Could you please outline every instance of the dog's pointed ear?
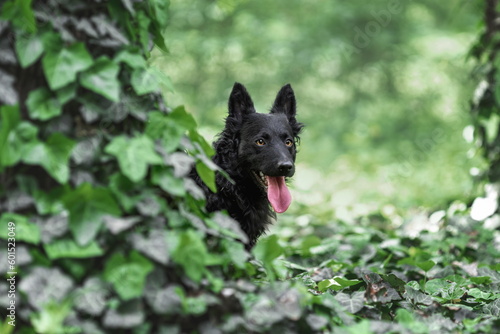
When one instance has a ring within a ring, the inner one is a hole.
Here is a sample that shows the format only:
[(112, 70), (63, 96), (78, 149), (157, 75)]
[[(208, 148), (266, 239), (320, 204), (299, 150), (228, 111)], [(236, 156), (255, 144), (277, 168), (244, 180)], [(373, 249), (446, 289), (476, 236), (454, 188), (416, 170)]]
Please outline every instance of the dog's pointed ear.
[(245, 114), (255, 113), (255, 110), (253, 102), (249, 94), (244, 86), (240, 83), (236, 82), (233, 87), (232, 91), (229, 98), (228, 106), (229, 112), (229, 116), (237, 119), (241, 119)]
[(294, 92), (290, 84), (287, 84), (281, 88), (276, 97), (275, 101), (271, 110), (271, 113), (283, 113), (290, 119), (295, 117), (296, 113), (296, 102)]
[(290, 84), (286, 84), (286, 85), (282, 87), (278, 93), (270, 113), (284, 113), (287, 117), (292, 128), (293, 133), (295, 138), (299, 140), (299, 135), (302, 130), (304, 125), (296, 120), (296, 101), (295, 97), (294, 92)]

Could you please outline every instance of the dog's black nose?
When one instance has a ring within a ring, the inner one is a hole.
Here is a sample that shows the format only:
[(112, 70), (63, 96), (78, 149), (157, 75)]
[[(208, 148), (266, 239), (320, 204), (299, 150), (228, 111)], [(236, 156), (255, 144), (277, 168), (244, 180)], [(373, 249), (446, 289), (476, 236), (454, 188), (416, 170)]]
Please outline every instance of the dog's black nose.
[(288, 161), (284, 162), (282, 162), (278, 163), (278, 168), (279, 172), (285, 175), (285, 176), (289, 176), (290, 173), (293, 173), (293, 169), (294, 167), (292, 162)]

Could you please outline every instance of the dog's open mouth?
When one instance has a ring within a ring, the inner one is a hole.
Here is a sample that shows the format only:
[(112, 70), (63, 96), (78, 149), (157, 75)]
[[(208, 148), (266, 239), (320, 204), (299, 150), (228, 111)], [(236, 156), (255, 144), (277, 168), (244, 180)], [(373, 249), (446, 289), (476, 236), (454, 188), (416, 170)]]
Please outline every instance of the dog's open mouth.
[(267, 197), (269, 201), (275, 212), (282, 213), (286, 211), (290, 205), (292, 200), (290, 192), (286, 185), (284, 176), (269, 176), (259, 171), (260, 172), (254, 172), (255, 177), (257, 181), (264, 189), (267, 193)]

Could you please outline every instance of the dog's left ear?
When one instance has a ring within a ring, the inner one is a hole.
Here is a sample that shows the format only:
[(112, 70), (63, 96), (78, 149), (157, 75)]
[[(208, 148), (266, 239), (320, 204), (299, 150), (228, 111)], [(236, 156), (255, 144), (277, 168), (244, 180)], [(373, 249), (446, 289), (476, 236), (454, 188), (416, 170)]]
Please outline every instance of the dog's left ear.
[(276, 97), (275, 101), (271, 110), (271, 113), (283, 113), (290, 119), (295, 117), (296, 113), (296, 102), (294, 92), (290, 84), (287, 84), (281, 88)]

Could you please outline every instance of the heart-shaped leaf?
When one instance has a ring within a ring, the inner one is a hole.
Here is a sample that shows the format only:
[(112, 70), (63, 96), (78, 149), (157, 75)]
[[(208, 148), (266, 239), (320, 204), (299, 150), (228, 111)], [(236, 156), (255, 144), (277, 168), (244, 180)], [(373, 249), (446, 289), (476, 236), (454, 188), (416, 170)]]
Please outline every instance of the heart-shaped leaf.
[(60, 183), (63, 184), (67, 182), (69, 178), (69, 172), (68, 161), (72, 150), (75, 144), (76, 143), (72, 140), (59, 133), (54, 133), (48, 138), (46, 142), (38, 142), (32, 146), (22, 159), (25, 163), (35, 165), (40, 165), (55, 179)]
[(68, 47), (56, 50), (51, 50), (45, 54), (42, 60), (43, 69), (47, 80), (51, 89), (54, 90), (61, 88), (76, 80), (77, 73), (89, 68), (94, 62), (91, 56), (87, 51), (84, 43), (79, 42)]
[(112, 195), (111, 191), (105, 188), (93, 188), (89, 183), (84, 183), (78, 188), (64, 196), (63, 203), (66, 208), (69, 212), (69, 226), (74, 238), (80, 246), (84, 246), (93, 240), (102, 224), (106, 215), (119, 216), (121, 212), (115, 200)]
[(119, 70), (119, 65), (104, 56), (95, 61), (94, 65), (83, 73), (81, 75), (80, 81), (81, 85), (107, 98), (112, 101), (117, 102), (119, 101), (120, 91), (120, 83), (117, 78)]
[(159, 155), (155, 152), (153, 141), (148, 136), (143, 135), (129, 139), (124, 136), (115, 137), (112, 142), (106, 146), (105, 151), (110, 154), (114, 155), (117, 159), (121, 170), (132, 181), (137, 182), (143, 179), (147, 172), (148, 164), (161, 164), (162, 160)]
[(31, 118), (40, 120), (44, 121), (54, 117), (60, 115), (62, 111), (61, 105), (58, 99), (52, 96), (52, 94), (47, 88), (43, 87), (38, 89), (37, 89), (30, 92), (26, 103)]

